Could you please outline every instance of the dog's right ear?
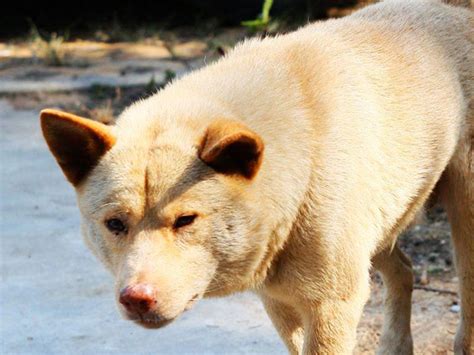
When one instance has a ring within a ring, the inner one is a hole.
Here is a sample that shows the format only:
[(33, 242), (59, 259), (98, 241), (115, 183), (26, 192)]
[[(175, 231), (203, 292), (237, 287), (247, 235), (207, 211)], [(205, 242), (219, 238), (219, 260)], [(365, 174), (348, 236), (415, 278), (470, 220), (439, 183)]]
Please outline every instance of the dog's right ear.
[(40, 118), (43, 134), (50, 149), (64, 173), (67, 179), (75, 186), (79, 184), (97, 164), (99, 160), (115, 143), (116, 139), (112, 134), (109, 127), (101, 123), (60, 111), (51, 109), (46, 109), (41, 112)]

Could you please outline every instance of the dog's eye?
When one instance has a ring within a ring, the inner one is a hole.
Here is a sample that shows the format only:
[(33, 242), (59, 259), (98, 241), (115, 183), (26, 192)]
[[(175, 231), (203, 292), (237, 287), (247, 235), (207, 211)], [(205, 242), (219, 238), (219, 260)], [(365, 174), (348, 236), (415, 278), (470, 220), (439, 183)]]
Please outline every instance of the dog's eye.
[(193, 223), (197, 216), (196, 214), (191, 214), (193, 215), (186, 215), (178, 217), (175, 221), (173, 227), (174, 229), (178, 229), (185, 226), (189, 225)]
[(127, 230), (126, 226), (123, 221), (117, 218), (111, 218), (113, 219), (109, 219), (105, 222), (106, 226), (110, 232), (117, 234), (126, 232)]

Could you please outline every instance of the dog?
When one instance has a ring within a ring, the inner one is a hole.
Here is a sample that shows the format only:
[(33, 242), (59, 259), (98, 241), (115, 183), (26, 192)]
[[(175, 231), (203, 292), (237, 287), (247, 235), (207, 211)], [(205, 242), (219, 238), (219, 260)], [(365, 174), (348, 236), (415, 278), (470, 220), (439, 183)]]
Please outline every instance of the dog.
[(461, 319), (454, 341), (455, 354), (471, 354), (474, 334), (474, 17), (471, 10), (433, 0), (388, 0), (362, 9), (345, 18), (311, 24), (292, 33), (271, 38), (246, 40), (218, 61), (170, 83), (153, 96), (130, 105), (111, 126), (49, 108), (41, 112), (41, 127), (49, 148), (76, 191), (85, 242), (116, 278), (116, 297), (123, 316), (146, 328), (158, 328), (170, 323), (202, 297), (221, 296), (244, 290), (256, 291), (289, 351), (294, 354), (351, 354), (356, 342), (356, 327), (369, 294), (369, 271), (373, 267), (381, 273), (386, 290), (384, 302), (385, 320), (378, 350), (380, 354), (411, 354), (413, 350), (410, 323), (413, 276), (410, 262), (396, 246), (396, 238), (411, 222), (435, 190), (447, 210), (451, 225), (461, 301)]

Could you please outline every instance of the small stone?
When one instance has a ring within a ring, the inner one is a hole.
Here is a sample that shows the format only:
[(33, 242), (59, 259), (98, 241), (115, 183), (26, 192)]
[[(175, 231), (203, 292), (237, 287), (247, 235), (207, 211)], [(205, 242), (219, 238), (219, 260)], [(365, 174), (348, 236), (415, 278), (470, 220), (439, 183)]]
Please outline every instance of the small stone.
[(460, 305), (456, 304), (455, 304), (450, 307), (450, 311), (453, 313), (459, 313), (460, 311)]

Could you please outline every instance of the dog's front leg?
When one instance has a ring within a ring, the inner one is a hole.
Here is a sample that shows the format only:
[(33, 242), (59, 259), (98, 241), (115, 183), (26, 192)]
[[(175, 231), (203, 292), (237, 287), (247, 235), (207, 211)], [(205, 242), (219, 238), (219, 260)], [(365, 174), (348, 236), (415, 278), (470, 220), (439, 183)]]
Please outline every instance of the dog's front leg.
[(368, 282), (365, 282), (354, 289), (352, 295), (346, 299), (329, 298), (309, 305), (305, 314), (304, 322), (305, 335), (303, 351), (304, 354), (333, 355), (339, 355), (352, 354), (356, 343), (356, 334), (357, 326), (369, 293), (369, 287)]
[(304, 337), (304, 331), (302, 325), (302, 321), (300, 316), (293, 307), (289, 306), (266, 295), (260, 294), (263, 303), (265, 308), (280, 336), (285, 343), (290, 353), (294, 355), (303, 353), (302, 352)]

